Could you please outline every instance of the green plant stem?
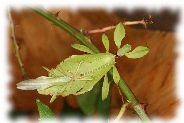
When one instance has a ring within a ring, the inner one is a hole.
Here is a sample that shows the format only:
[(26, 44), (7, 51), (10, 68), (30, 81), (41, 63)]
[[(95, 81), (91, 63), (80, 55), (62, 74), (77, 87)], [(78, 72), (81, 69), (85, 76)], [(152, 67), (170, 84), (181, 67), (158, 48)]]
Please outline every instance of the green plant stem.
[(122, 92), (123, 92), (127, 99), (129, 103), (131, 103), (135, 112), (136, 112), (142, 121), (147, 123), (151, 121), (150, 120), (146, 113), (142, 107), (140, 103), (139, 105), (139, 103), (135, 96), (124, 80), (121, 78), (119, 84), (118, 84), (121, 91)]
[(79, 42), (80, 40), (80, 43), (86, 46), (96, 53), (100, 52), (99, 51), (92, 43), (91, 44), (89, 38), (85, 36), (78, 30), (70, 25), (64, 21), (60, 19), (61, 20), (56, 19), (52, 14), (53, 13), (50, 13), (41, 9), (36, 8), (32, 8), (35, 12), (41, 15), (56, 25), (67, 32), (72, 36), (78, 40)]
[[(44, 10), (36, 8), (33, 8), (31, 9), (37, 13), (50, 21), (54, 24), (58, 26), (59, 27), (64, 30), (76, 39), (82, 44), (83, 44), (92, 50), (96, 53), (97, 53), (101, 52), (96, 48), (96, 46), (91, 43), (90, 44), (89, 38), (88, 38), (82, 33), (78, 30), (73, 27), (64, 21), (60, 19), (61, 20), (59, 20), (50, 13)], [(126, 97), (128, 101), (128, 102), (132, 104), (134, 110), (143, 122), (150, 122), (150, 121), (147, 115), (144, 110), (141, 106), (131, 90), (123, 79), (121, 77), (121, 79), (118, 85), (121, 91)], [(112, 72), (110, 72), (111, 77), (112, 76)]]

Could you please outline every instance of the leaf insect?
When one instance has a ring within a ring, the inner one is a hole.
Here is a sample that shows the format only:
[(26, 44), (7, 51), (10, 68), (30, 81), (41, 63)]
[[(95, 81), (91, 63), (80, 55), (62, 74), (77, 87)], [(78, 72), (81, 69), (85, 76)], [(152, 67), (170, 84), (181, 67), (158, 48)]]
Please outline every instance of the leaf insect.
[(115, 55), (108, 53), (100, 53), (98, 54), (94, 54), (78, 55), (72, 56), (66, 59), (62, 62), (54, 69), (49, 70), (47, 69), (49, 73), (48, 77), (40, 77), (36, 79), (32, 79), (23, 81), (17, 84), (17, 88), (19, 89), (26, 90), (33, 90), (37, 89), (38, 93), (46, 95), (51, 95), (52, 97), (51, 102), (59, 95), (63, 96), (67, 96), (71, 94), (77, 95), (82, 94), (86, 92), (91, 90), (96, 83), (110, 70), (115, 63)]
[[(48, 72), (48, 77), (45, 76), (39, 77), (35, 79), (31, 79), (23, 81), (17, 84), (17, 88), (23, 90), (37, 90), (39, 94), (47, 95), (51, 95), (52, 97), (50, 101), (51, 103), (55, 100), (57, 96), (61, 95), (62, 96), (67, 96), (71, 94), (76, 95), (84, 94), (86, 92), (91, 91), (94, 86), (100, 80), (105, 76), (103, 85), (102, 90), (102, 100), (106, 99), (108, 95), (109, 91), (109, 85), (107, 73), (112, 67), (113, 69), (113, 78), (115, 83), (118, 84), (120, 77), (118, 72), (115, 66), (115, 61), (116, 55), (113, 54), (109, 52), (109, 41), (108, 37), (104, 34), (102, 36), (102, 41), (104, 46), (106, 50), (106, 53), (98, 53), (96, 54), (91, 50), (87, 47), (81, 44), (74, 44), (71, 46), (75, 49), (88, 53), (89, 54), (79, 55), (73, 55), (62, 62), (53, 69), (49, 70), (49, 69), (44, 67)], [(127, 44), (122, 47), (121, 46), (121, 42), (122, 40), (125, 36), (125, 30), (121, 22), (116, 27), (115, 31), (114, 32), (114, 41), (118, 49), (117, 54), (117, 56), (122, 57), (120, 56), (125, 56), (129, 58), (133, 58), (133, 59), (142, 57), (148, 53), (149, 51), (150, 50), (146, 47), (140, 46), (131, 52), (131, 45)]]

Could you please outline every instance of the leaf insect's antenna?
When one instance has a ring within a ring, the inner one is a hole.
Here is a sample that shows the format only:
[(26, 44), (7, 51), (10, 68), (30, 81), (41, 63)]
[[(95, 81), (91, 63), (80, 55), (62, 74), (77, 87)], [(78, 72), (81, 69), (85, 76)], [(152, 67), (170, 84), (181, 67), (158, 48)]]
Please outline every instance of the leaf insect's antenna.
[(43, 77), (39, 77), (35, 79), (33, 79), (25, 80), (19, 83), (17, 83), (17, 88), (23, 90), (35, 90), (40, 88), (44, 88), (48, 87), (52, 85), (58, 85), (66, 83), (72, 80), (71, 79), (71, 78), (66, 76), (62, 77), (51, 77), (41, 76)]

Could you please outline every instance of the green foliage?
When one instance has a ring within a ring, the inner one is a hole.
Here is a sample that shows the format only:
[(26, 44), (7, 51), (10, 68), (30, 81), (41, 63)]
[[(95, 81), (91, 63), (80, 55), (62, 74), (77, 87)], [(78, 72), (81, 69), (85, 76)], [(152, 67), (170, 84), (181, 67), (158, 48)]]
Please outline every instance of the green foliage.
[(122, 39), (125, 37), (125, 31), (124, 27), (122, 23), (119, 23), (116, 27), (114, 33), (114, 40), (116, 45), (118, 49), (120, 48)]
[(113, 78), (114, 82), (118, 85), (118, 84), (120, 80), (120, 76), (118, 71), (116, 67), (114, 65), (113, 67)]
[(106, 34), (103, 34), (102, 37), (102, 41), (105, 48), (108, 53), (109, 51), (109, 40)]
[(104, 100), (108, 97), (110, 84), (109, 85), (107, 74), (106, 74), (104, 78), (102, 89), (102, 100)]
[(95, 85), (94, 89), (84, 94), (80, 95), (77, 96), (77, 100), (80, 107), (85, 114), (90, 115), (96, 110), (99, 97), (100, 93), (100, 91), (101, 87), (99, 82), (97, 85)]
[(73, 44), (70, 46), (77, 50), (91, 54), (94, 54), (94, 52), (90, 49), (84, 45), (79, 44), (75, 43), (76, 44)]
[(102, 101), (102, 83), (103, 85), (102, 81), (101, 81), (97, 83), (92, 90), (84, 94), (80, 95), (77, 96), (77, 100), (79, 105), (80, 105), (80, 107), (85, 114), (90, 115), (94, 113), (96, 111), (98, 111), (99, 116), (106, 117), (106, 119), (109, 115), (110, 105), (110, 92), (108, 96), (105, 100)]
[(39, 100), (38, 98), (36, 101), (36, 103), (38, 108), (39, 114), (41, 120), (45, 119), (54, 118), (54, 115), (50, 108)]
[(134, 59), (143, 57), (144, 56), (149, 52), (149, 48), (147, 47), (141, 46), (136, 47), (133, 51), (132, 51), (125, 54), (126, 57)]
[[(101, 85), (99, 89), (100, 90), (98, 98), (97, 111), (100, 117), (105, 118), (109, 118), (110, 110), (111, 98), (111, 94), (110, 92), (105, 100), (102, 100), (102, 88), (101, 90), (102, 87), (103, 85), (102, 84), (104, 83), (101, 83)], [(110, 84), (109, 87), (110, 85), (109, 89), (110, 91), (111, 83), (111, 82), (108, 83)]]
[(121, 48), (118, 50), (117, 55), (119, 56), (123, 56), (131, 50), (131, 45), (127, 44), (125, 45)]

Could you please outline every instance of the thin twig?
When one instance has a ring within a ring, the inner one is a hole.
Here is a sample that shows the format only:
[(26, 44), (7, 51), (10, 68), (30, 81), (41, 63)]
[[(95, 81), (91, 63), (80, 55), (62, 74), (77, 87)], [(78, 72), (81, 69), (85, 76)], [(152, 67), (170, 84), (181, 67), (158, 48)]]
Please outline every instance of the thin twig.
[[(91, 30), (82, 30), (82, 32), (86, 35), (94, 34), (99, 33), (103, 33), (110, 30), (115, 29), (116, 25), (111, 25), (113, 26), (108, 26), (103, 28)], [(123, 24), (127, 26), (138, 25), (140, 24), (144, 26), (145, 28), (147, 26), (147, 22), (143, 19), (142, 20), (134, 21), (124, 21)]]
[(14, 51), (15, 49), (15, 54), (18, 64), (20, 68), (21, 74), (23, 78), (27, 78), (27, 75), (25, 70), (24, 65), (21, 58), (19, 50), (19, 47), (16, 40), (14, 26), (11, 14), (10, 10), (9, 9), (8, 16), (9, 14), (9, 19), (10, 23), (11, 33), (13, 43)]
[(120, 110), (120, 111), (114, 121), (116, 122), (119, 121), (124, 114), (126, 110), (126, 108), (128, 105), (128, 103), (124, 103), (126, 104), (123, 104)]

